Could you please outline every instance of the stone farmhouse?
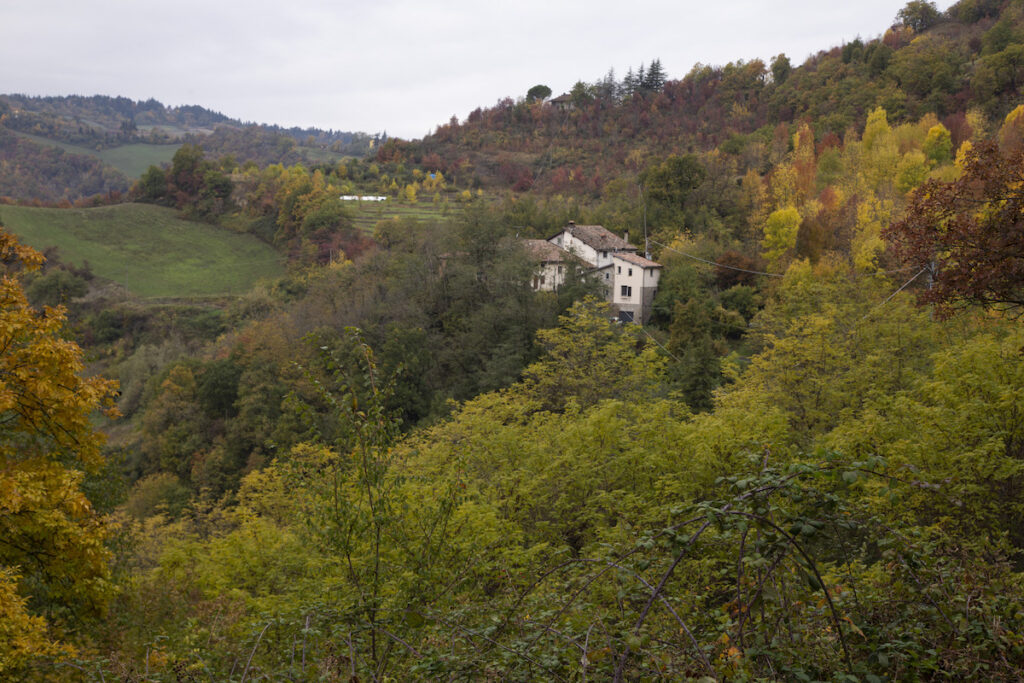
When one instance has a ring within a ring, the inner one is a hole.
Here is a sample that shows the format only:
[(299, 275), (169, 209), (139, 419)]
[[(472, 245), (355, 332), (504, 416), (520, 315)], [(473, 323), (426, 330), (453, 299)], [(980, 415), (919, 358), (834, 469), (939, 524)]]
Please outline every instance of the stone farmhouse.
[(555, 291), (564, 283), (567, 269), (575, 263), (582, 264), (590, 276), (595, 278), (604, 285), (607, 299), (620, 321), (644, 323), (649, 319), (661, 272), (661, 265), (638, 254), (635, 246), (599, 225), (580, 225), (570, 222), (563, 230), (546, 240), (524, 240), (524, 247), (539, 266), (532, 280), (533, 289), (541, 291)]

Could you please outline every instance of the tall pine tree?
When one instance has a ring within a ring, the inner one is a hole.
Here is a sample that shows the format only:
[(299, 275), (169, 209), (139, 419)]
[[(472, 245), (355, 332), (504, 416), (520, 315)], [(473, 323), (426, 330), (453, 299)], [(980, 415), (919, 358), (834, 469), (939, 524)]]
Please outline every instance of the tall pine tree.
[(648, 91), (661, 91), (665, 84), (666, 78), (659, 59), (655, 59), (651, 63), (647, 71), (646, 75), (642, 76), (641, 89)]

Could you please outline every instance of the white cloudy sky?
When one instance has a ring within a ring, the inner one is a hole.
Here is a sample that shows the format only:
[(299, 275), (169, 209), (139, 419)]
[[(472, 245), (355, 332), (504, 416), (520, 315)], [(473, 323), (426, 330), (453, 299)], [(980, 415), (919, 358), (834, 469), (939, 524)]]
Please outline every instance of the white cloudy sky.
[[(854, 39), (877, 37), (891, 24), (905, 0), (675, 0), (361, 0), (247, 0), (179, 0), (173, 3), (145, 0), (0, 0), (0, 22), (5, 28), (0, 47), (0, 92), (40, 95), (103, 94), (158, 100), (170, 105), (197, 104), (242, 120), (390, 134), (409, 138), (420, 137), (455, 114), (462, 120), (476, 106), (489, 106), (505, 96), (520, 97), (534, 84), (547, 84), (556, 94), (568, 90), (576, 80), (595, 81), (613, 67), (620, 78), (630, 68), (659, 57), (670, 79), (681, 77), (697, 62), (719, 64), (786, 53), (796, 65), (813, 52)], [(945, 10), (954, 0), (938, 0), (938, 9)]]

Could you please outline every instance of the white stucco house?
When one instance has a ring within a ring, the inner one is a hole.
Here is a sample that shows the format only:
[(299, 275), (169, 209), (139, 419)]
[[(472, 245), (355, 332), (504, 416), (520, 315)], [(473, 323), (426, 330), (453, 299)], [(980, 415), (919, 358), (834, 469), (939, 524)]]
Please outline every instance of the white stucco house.
[(609, 300), (617, 311), (621, 320), (644, 322), (650, 317), (654, 298), (657, 291), (662, 267), (661, 265), (634, 252), (619, 252), (612, 257), (613, 285)]
[(534, 274), (531, 283), (534, 290), (539, 291), (555, 291), (565, 282), (566, 270), (573, 258), (570, 253), (566, 252), (546, 240), (532, 239), (527, 239), (523, 241), (524, 247), (532, 260), (540, 266)]
[(544, 291), (554, 291), (565, 282), (566, 269), (572, 260), (582, 262), (589, 275), (604, 284), (606, 297), (620, 321), (644, 323), (650, 317), (654, 297), (657, 291), (662, 266), (638, 254), (635, 246), (599, 225), (580, 225), (570, 222), (567, 226), (547, 240), (524, 240), (526, 249), (539, 267), (533, 279), (533, 289)]

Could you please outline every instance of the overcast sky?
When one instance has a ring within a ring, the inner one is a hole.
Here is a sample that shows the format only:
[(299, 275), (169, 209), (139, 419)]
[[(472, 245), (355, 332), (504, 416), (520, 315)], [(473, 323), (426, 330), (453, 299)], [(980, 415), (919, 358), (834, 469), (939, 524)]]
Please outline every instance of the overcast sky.
[[(0, 20), (5, 28), (0, 47), (0, 92), (36, 95), (101, 94), (158, 100), (169, 105), (197, 104), (241, 120), (340, 130), (378, 132), (408, 138), (420, 138), (454, 115), (463, 120), (477, 106), (490, 106), (503, 97), (522, 97), (532, 85), (547, 84), (557, 96), (579, 80), (594, 82), (613, 67), (619, 79), (630, 68), (659, 57), (669, 78), (681, 78), (698, 62), (716, 65), (786, 53), (796, 66), (814, 52), (860, 37), (875, 38), (891, 24), (906, 0), (700, 0), (515, 0), (336, 0), (250, 0), (246, 1), (182, 0), (172, 3), (147, 0), (0, 0)], [(939, 10), (945, 10), (954, 0), (938, 0)]]

